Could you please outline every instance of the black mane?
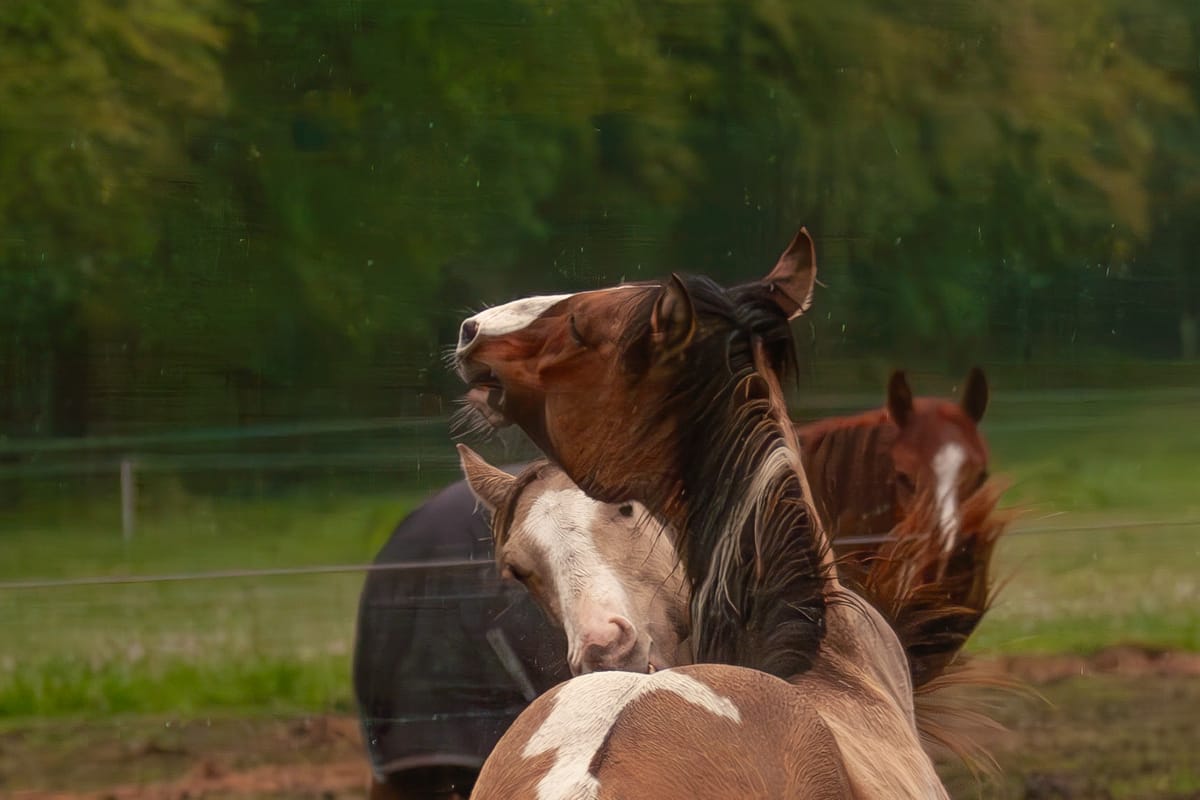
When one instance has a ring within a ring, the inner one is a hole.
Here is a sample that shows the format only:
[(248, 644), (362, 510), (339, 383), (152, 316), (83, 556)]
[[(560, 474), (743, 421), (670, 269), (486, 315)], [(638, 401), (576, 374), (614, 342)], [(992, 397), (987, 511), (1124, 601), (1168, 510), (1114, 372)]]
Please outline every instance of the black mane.
[(677, 546), (691, 582), (692, 634), (697, 662), (718, 662), (750, 667), (787, 678), (809, 669), (823, 637), (827, 574), (823, 566), (824, 546), (798, 476), (799, 454), (790, 450), (776, 409), (772, 408), (765, 383), (755, 368), (755, 349), (761, 346), (769, 368), (779, 380), (796, 372), (795, 348), (787, 318), (771, 297), (768, 285), (751, 284), (726, 290), (705, 277), (680, 276), (696, 311), (696, 337), (675, 363), (651, 367), (652, 347), (647, 331), (654, 297), (646, 298), (637, 318), (646, 321), (622, 344), (626, 367), (632, 370), (669, 369), (675, 379), (674, 388), (648, 426), (677, 424), (677, 446), (683, 480), (658, 501), (668, 504), (680, 492), (686, 507), (686, 526), (678, 532)]

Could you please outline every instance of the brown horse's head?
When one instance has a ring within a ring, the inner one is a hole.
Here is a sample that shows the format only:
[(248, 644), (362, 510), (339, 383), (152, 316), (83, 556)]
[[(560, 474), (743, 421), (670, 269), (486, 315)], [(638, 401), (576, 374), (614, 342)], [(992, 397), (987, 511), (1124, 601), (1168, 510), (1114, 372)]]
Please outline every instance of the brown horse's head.
[(703, 277), (675, 275), (663, 283), (635, 284), (569, 295), (528, 298), (494, 308), (463, 321), (456, 353), (459, 372), (470, 386), (469, 400), (489, 418), (517, 423), (588, 495), (611, 504), (637, 499), (676, 532), (676, 545), (690, 583), (693, 644), (698, 660), (746, 665), (786, 677), (808, 668), (822, 636), (826, 592), (836, 583), (823, 533), (813, 521), (794, 434), (783, 403), (780, 379), (795, 363), (790, 321), (809, 306), (816, 272), (814, 246), (802, 228), (764, 280), (726, 289)]
[(792, 355), (788, 321), (809, 306), (815, 275), (815, 259), (811, 237), (802, 228), (766, 279), (727, 290), (706, 279), (676, 274), (662, 283), (641, 283), (573, 294), (526, 298), (486, 310), (462, 322), (456, 354), (459, 373), (470, 386), (467, 399), (493, 424), (515, 423), (592, 496), (615, 503), (633, 496), (660, 505), (657, 487), (679, 488), (678, 467), (690, 433), (679, 430), (679, 405), (701, 401), (694, 393), (702, 383), (719, 387), (748, 369), (752, 339), (762, 342), (775, 368), (783, 371)]
[(908, 514), (917, 493), (928, 492), (936, 499), (939, 511), (938, 529), (943, 546), (947, 551), (953, 547), (959, 534), (962, 504), (987, 480), (988, 452), (978, 427), (988, 405), (988, 386), (983, 370), (974, 367), (968, 375), (959, 402), (933, 397), (914, 397), (902, 371), (893, 372), (888, 386), (887, 411), (899, 431), (890, 451), (895, 468), (897, 516)]
[(688, 662), (680, 653), (687, 631), (687, 590), (670, 538), (639, 503), (603, 504), (588, 497), (556, 467), (543, 461), (533, 464), (516, 477), (494, 467), (465, 446), (459, 445), (462, 468), (473, 493), (492, 514), (496, 561), (503, 577), (521, 583), (545, 612), (564, 630), (568, 641), (568, 662), (574, 675), (612, 669), (641, 672)]

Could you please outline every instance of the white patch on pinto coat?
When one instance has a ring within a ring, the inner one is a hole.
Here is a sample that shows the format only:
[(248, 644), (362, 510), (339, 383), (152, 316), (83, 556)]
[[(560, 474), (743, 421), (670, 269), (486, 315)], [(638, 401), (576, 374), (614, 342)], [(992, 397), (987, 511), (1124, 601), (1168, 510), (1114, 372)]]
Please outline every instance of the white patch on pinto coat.
[(685, 674), (672, 670), (664, 670), (651, 674), (620, 672), (599, 672), (574, 678), (562, 686), (554, 697), (552, 710), (524, 747), (523, 756), (530, 759), (548, 751), (555, 751), (554, 763), (538, 784), (537, 800), (594, 800), (599, 797), (600, 782), (589, 770), (591, 762), (623, 710), (637, 699), (655, 691), (670, 692), (715, 715), (741, 723), (740, 711), (733, 701), (716, 693), (707, 685)]
[[(633, 607), (624, 586), (612, 568), (607, 564), (596, 546), (592, 530), (604, 506), (577, 488), (546, 491), (534, 501), (522, 525), (522, 531), (528, 534), (544, 555), (552, 573), (548, 582), (558, 588), (559, 614), (567, 635), (569, 664), (578, 665), (582, 658), (583, 639), (590, 626), (608, 626), (612, 617), (621, 616), (633, 626)], [(634, 628), (631, 635), (638, 636)]]
[(958, 534), (958, 502), (957, 489), (959, 473), (966, 459), (966, 450), (958, 443), (950, 443), (945, 445), (938, 451), (933, 460), (933, 467), (937, 480), (936, 497), (939, 508), (939, 525), (944, 553), (949, 553), (955, 546)]

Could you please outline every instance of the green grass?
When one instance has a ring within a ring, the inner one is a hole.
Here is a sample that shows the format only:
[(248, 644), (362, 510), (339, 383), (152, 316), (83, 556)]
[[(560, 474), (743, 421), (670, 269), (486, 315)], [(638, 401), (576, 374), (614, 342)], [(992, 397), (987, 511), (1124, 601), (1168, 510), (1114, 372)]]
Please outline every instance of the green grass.
[[(137, 712), (196, 712), (215, 709), (290, 710), (350, 707), (349, 671), (361, 574), (335, 574), (3, 591), (4, 612), (0, 617), (0, 717)], [(65, 578), (98, 575), (133, 575), (370, 562), (395, 525), (424, 494), (412, 491), (390, 495), (326, 495), (228, 501), (175, 496), (172, 508), (142, 515), (133, 541), (123, 543), (114, 502), (101, 500), (80, 506), (37, 507), (17, 528), (0, 533), (0, 579)]]
[[(1140, 521), (1200, 517), (1200, 403), (1195, 395), (1148, 392), (1008, 400), (998, 389), (984, 428), (993, 450), (993, 472), (1014, 478), (1008, 502), (1025, 510), (1022, 528), (1122, 523), (1124, 528), (1010, 536), (1001, 546), (996, 573), (1009, 580), (971, 647), (978, 652), (1088, 652), (1116, 642), (1200, 650), (1200, 527), (1142, 527)], [(349, 707), (354, 618), (362, 575), (342, 574), (0, 592), (0, 717), (138, 712), (199, 713), (217, 709), (282, 711)], [(237, 499), (198, 497), (161, 480), (144, 486), (138, 530), (130, 544), (122, 543), (116, 498), (108, 496), (78, 502), (69, 488), (55, 497), (27, 494), (20, 511), (0, 517), (0, 580), (176, 572), (369, 561), (400, 518), (425, 492), (365, 493), (326, 490)]]
[(1132, 391), (1075, 401), (1006, 401), (1000, 395), (985, 425), (993, 456), (993, 472), (1010, 477), (1014, 483), (1005, 501), (1023, 512), (1018, 528), (1080, 528), (1097, 524), (1101, 529), (1010, 535), (1000, 546), (996, 574), (1005, 581), (995, 607), (972, 642), (973, 650), (989, 652), (1090, 652), (1115, 642), (1200, 650), (1200, 525), (1162, 526), (1147, 524), (1200, 518), (1200, 393)]

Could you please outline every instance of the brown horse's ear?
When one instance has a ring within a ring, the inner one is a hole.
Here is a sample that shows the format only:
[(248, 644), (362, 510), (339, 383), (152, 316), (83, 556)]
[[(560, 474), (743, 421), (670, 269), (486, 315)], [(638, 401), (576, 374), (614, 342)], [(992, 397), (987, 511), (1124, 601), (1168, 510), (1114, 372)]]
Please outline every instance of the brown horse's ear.
[(473, 493), (489, 512), (493, 512), (505, 500), (512, 489), (516, 479), (511, 475), (493, 466), (468, 447), (458, 443), (457, 448), (463, 473)]
[(805, 227), (801, 227), (770, 273), (763, 281), (770, 288), (773, 298), (790, 320), (806, 312), (811, 304), (816, 274), (815, 246), (811, 237)]
[(913, 408), (913, 396), (903, 370), (894, 370), (890, 376), (887, 393), (887, 405), (888, 411), (897, 426), (904, 427), (910, 418)]
[(651, 318), (651, 331), (656, 348), (655, 357), (659, 359), (668, 358), (684, 350), (691, 342), (696, 330), (696, 321), (694, 307), (690, 296), (680, 277), (672, 273), (654, 307)]
[(989, 399), (989, 390), (986, 377), (982, 369), (978, 367), (972, 367), (967, 377), (961, 401), (961, 406), (971, 419), (977, 423), (981, 421), (987, 408)]

